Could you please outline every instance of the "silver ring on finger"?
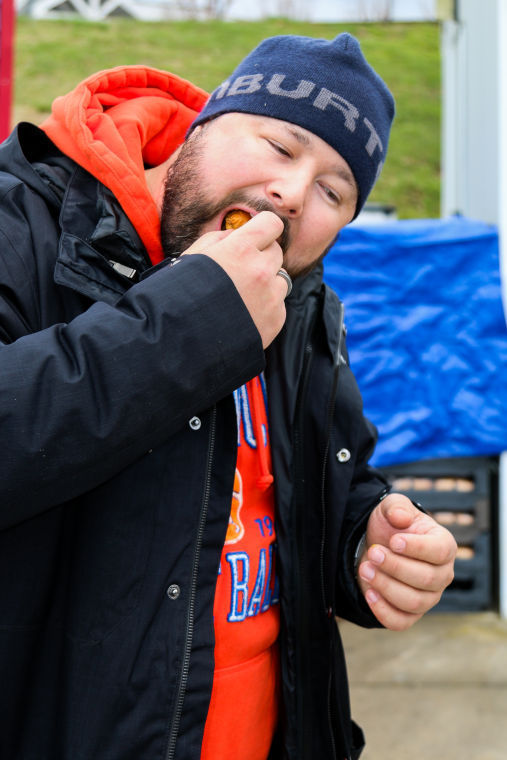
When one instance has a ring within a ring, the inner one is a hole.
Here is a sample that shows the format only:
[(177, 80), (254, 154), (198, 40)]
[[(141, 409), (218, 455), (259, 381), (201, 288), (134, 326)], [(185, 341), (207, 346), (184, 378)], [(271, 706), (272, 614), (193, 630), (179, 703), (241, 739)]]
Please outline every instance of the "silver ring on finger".
[(282, 269), (278, 270), (277, 275), (278, 276), (282, 277), (285, 281), (287, 286), (287, 293), (285, 297), (286, 298), (289, 296), (292, 290), (292, 280), (288, 273), (285, 269), (281, 268)]

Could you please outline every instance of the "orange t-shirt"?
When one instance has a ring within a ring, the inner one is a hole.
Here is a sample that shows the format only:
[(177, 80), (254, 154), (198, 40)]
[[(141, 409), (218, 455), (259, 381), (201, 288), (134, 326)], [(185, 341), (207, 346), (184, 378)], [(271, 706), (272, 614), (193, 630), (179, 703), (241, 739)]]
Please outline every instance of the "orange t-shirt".
[(267, 760), (278, 717), (278, 660), (279, 610), (275, 566), (274, 500), (264, 385), (261, 376), (235, 392), (238, 423), (238, 455), (229, 525), (221, 558), (214, 603), (215, 647), (215, 668), (212, 694), (205, 729), (200, 760)]

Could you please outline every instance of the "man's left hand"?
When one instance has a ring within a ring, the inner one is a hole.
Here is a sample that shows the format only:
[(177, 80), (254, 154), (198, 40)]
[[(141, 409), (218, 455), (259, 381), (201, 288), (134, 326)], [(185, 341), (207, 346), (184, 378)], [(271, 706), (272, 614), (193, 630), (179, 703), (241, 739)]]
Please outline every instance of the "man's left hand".
[(373, 613), (384, 626), (392, 630), (406, 630), (439, 601), (444, 590), (454, 578), (453, 569), (457, 546), (452, 534), (428, 515), (416, 508), (408, 498), (401, 494), (389, 494), (373, 511), (368, 522), (366, 538), (366, 548), (359, 566), (358, 582)]

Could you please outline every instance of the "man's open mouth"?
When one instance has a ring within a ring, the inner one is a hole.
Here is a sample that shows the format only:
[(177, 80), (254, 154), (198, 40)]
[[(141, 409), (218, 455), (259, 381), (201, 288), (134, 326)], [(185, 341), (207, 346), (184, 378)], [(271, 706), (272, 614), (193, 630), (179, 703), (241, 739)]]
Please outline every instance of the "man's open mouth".
[(222, 221), (221, 230), (233, 230), (242, 226), (252, 218), (251, 214), (245, 210), (234, 208), (226, 213)]
[[(235, 206), (229, 209), (223, 216), (220, 228), (222, 230), (235, 230), (247, 223), (256, 214), (263, 210), (268, 210), (273, 211), (272, 206), (258, 204), (253, 212)], [(280, 216), (284, 224), (284, 230), (277, 240), (285, 254), (289, 244), (289, 221), (284, 217)]]

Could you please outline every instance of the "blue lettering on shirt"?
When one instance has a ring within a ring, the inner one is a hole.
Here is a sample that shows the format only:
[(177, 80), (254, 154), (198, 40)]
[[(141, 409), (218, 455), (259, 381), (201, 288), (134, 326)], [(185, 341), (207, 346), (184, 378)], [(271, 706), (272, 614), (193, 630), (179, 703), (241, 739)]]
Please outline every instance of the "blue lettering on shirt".
[[(228, 622), (242, 622), (246, 617), (248, 598), (249, 557), (246, 552), (232, 552), (226, 554), (226, 559), (230, 566), (231, 572), (231, 599), (230, 610), (227, 618)], [(241, 565), (241, 570), (237, 566)]]
[(259, 558), (258, 570), (253, 592), (250, 598), (248, 609), (248, 617), (252, 617), (258, 614), (260, 611), (261, 604), (264, 591), (266, 574), (266, 553), (265, 548), (261, 548)]
[[(253, 427), (252, 415), (246, 385), (244, 385), (234, 391), (233, 395), (236, 411), (236, 416), (238, 428), (238, 446), (241, 446), (240, 429), (241, 423), (243, 423), (244, 438), (246, 442), (251, 448), (256, 449), (258, 443), (255, 438)], [(267, 410), (267, 393), (265, 379), (263, 374), (260, 374), (259, 379), (264, 400), (265, 407)], [(266, 426), (262, 424), (262, 429), (263, 439), (262, 443), (266, 448), (267, 444), (267, 433)]]
[(230, 608), (227, 617), (227, 622), (242, 622), (248, 617), (252, 617), (267, 611), (269, 607), (279, 602), (279, 590), (278, 579), (275, 573), (273, 587), (270, 587), (275, 556), (275, 545), (271, 544), (269, 548), (268, 563), (266, 559), (266, 548), (261, 548), (259, 552), (259, 558), (257, 574), (252, 588), (249, 588), (250, 560), (248, 553), (244, 551), (228, 552), (225, 556), (230, 568), (231, 576), (231, 589)]

